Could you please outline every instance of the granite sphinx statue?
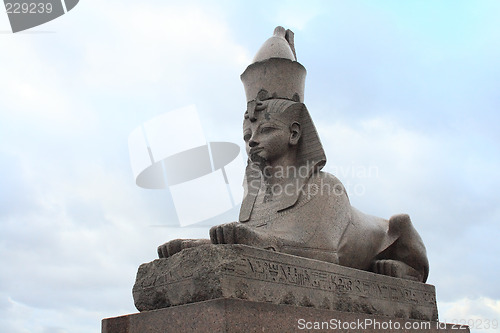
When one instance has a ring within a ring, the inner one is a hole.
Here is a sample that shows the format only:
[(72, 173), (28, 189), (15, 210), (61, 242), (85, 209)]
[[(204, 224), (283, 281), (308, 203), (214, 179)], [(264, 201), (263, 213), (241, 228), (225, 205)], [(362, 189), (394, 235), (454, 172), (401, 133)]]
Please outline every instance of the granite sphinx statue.
[(423, 282), (427, 279), (429, 267), (424, 245), (407, 214), (394, 215), (388, 220), (364, 214), (350, 205), (349, 198), (343, 185), (336, 177), (321, 170), (327, 161), (313, 122), (304, 103), (304, 89), (306, 70), (296, 59), (292, 31), (277, 26), (273, 36), (264, 43), (254, 59), (241, 76), (245, 89), (247, 105), (243, 123), (243, 136), (248, 157), (245, 180), (245, 196), (240, 210), (239, 221), (211, 227), (209, 239), (178, 239), (170, 241), (158, 247), (159, 258), (166, 258), (184, 249), (204, 244), (242, 244), (333, 263), (345, 266), (391, 276)]

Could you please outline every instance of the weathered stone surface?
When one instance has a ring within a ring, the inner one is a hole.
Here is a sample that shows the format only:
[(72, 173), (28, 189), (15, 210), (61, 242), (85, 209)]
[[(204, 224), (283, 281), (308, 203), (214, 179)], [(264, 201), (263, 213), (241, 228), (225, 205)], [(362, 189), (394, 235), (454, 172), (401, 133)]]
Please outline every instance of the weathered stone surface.
[(435, 322), (404, 319), (398, 319), (366, 314), (352, 313), (321, 309), (249, 301), (234, 299), (219, 299), (209, 301), (194, 303), (119, 317), (104, 319), (102, 323), (102, 333), (152, 333), (205, 332), (242, 332), (246, 333), (259, 332), (386, 332), (392, 333), (411, 332), (470, 332), (467, 327)]
[(422, 282), (426, 282), (430, 270), (424, 243), (407, 214), (395, 215), (388, 219), (368, 215), (352, 207), (345, 187), (334, 175), (321, 171), (327, 160), (318, 134), (304, 100), (306, 69), (297, 61), (293, 32), (277, 26), (272, 37), (265, 42), (253, 61), (241, 76), (246, 95), (247, 107), (243, 117), (243, 133), (248, 159), (244, 182), (245, 194), (243, 198), (238, 221), (215, 226), (210, 229), (210, 240), (172, 240), (158, 247), (159, 258), (166, 258), (184, 249), (208, 243), (219, 244), (242, 244), (313, 259), (380, 274)]
[(434, 286), (417, 282), (381, 275), (324, 262), (242, 245), (203, 245), (197, 247), (186, 249), (166, 259), (158, 259), (139, 267), (133, 293), (135, 304), (139, 311), (153, 310), (178, 305), (220, 298), (241, 299), (252, 301), (349, 312), (370, 314), (394, 318), (438, 321), (438, 316)]

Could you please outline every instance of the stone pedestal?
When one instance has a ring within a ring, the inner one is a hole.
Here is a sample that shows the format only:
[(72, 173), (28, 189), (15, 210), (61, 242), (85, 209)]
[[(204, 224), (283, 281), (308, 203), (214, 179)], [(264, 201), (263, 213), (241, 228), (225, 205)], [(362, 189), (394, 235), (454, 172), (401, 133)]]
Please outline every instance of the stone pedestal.
[(295, 306), (256, 302), (234, 299), (218, 299), (155, 310), (119, 317), (104, 319), (102, 323), (102, 333), (168, 333), (191, 332), (229, 332), (233, 333), (270, 332), (386, 332), (392, 333), (413, 332), (469, 332), (469, 328), (432, 321), (424, 321), (389, 318), (388, 317)]
[[(241, 245), (206, 245), (184, 250), (168, 259), (159, 259), (140, 266), (133, 292), (135, 304), (141, 313), (102, 320), (102, 333), (205, 332), (281, 332), (306, 331), (371, 332), (455, 332), (458, 327), (439, 323), (434, 286), (353, 269), (333, 264)], [(468, 328), (461, 328), (464, 332), (468, 332)]]
[(353, 269), (329, 263), (261, 249), (242, 245), (206, 245), (187, 249), (167, 259), (158, 259), (140, 266), (133, 290), (134, 301), (138, 310), (145, 311), (220, 298), (233, 298), (265, 303), (282, 304), (378, 315), (394, 318), (438, 321), (438, 316), (434, 286)]

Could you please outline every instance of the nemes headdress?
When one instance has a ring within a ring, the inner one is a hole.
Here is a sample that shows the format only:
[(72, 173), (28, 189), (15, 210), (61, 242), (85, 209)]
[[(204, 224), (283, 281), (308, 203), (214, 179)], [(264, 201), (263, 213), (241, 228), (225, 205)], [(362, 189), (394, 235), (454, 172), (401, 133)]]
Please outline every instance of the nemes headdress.
[[(304, 93), (306, 70), (296, 59), (294, 44), (294, 33), (290, 30), (286, 30), (279, 25), (274, 31), (274, 35), (265, 42), (254, 57), (253, 63), (249, 65), (241, 76), (245, 90), (247, 102), (247, 109), (245, 113), (245, 118), (252, 118), (258, 112), (277, 114), (281, 116), (294, 115), (301, 125), (302, 134), (297, 149), (297, 155), (298, 167), (307, 167), (309, 171), (306, 175), (299, 179), (295, 183), (297, 187), (293, 195), (282, 197), (278, 210), (281, 211), (295, 205), (299, 197), (300, 189), (313, 173), (320, 170), (326, 164), (326, 157), (314, 125), (307, 109), (304, 104)], [(239, 222), (246, 222), (250, 220), (253, 208), (259, 189), (255, 184), (260, 183), (261, 175), (249, 159), (246, 174), (247, 185), (252, 182), (253, 186), (246, 186), (246, 191), (240, 211)]]

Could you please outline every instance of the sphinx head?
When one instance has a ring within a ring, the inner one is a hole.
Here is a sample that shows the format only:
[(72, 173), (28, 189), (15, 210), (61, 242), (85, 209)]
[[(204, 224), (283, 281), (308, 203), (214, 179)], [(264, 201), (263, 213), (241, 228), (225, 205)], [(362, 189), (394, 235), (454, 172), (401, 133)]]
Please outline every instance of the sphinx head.
[(302, 133), (300, 118), (301, 103), (280, 99), (272, 99), (266, 101), (255, 103), (249, 107), (254, 108), (246, 111), (243, 126), (243, 138), (245, 142), (246, 150), (250, 161), (265, 166), (271, 167), (284, 166), (282, 167), (294, 166), (297, 162), (297, 153)]
[[(268, 175), (265, 170), (273, 172), (280, 168), (300, 170), (308, 170), (300, 173), (300, 179), (294, 179), (295, 186), (299, 188), (315, 172), (321, 169), (327, 161), (314, 125), (307, 109), (303, 103), (306, 72), (304, 66), (297, 62), (292, 31), (277, 26), (274, 32), (273, 36), (264, 43), (251, 63), (240, 77), (244, 85), (247, 104), (247, 109), (244, 116), (243, 135), (248, 156), (248, 164), (246, 172), (246, 192), (240, 212), (240, 221), (249, 220), (259, 187), (253, 184), (261, 184), (261, 178), (265, 181), (273, 180), (272, 174)], [(283, 208), (293, 205), (298, 197), (289, 197), (283, 203)]]

